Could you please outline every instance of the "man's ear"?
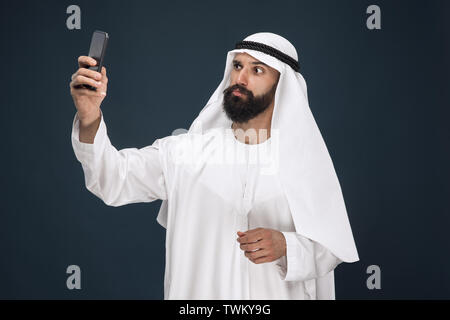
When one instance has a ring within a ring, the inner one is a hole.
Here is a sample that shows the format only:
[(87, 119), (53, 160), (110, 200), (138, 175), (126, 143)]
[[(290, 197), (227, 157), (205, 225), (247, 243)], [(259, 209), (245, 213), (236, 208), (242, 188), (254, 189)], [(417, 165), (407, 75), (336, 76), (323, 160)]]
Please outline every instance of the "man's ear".
[(278, 72), (277, 80), (276, 81), (274, 85), (274, 88), (277, 88), (279, 81), (280, 77), (280, 73)]
[(280, 77), (280, 72), (277, 71), (277, 76), (274, 86), (276, 88), (278, 84)]

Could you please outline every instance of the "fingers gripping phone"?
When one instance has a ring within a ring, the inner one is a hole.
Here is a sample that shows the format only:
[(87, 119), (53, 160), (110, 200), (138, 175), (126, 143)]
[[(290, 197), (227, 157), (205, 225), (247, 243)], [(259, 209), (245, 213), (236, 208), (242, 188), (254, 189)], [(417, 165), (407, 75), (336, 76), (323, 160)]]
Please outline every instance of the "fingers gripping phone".
[[(101, 73), (104, 58), (109, 37), (106, 32), (96, 30), (93, 33), (92, 37), (88, 56), (94, 58), (97, 62), (97, 65), (88, 67), (88, 69), (96, 71)], [(96, 91), (96, 88), (85, 84), (84, 87), (90, 90)]]

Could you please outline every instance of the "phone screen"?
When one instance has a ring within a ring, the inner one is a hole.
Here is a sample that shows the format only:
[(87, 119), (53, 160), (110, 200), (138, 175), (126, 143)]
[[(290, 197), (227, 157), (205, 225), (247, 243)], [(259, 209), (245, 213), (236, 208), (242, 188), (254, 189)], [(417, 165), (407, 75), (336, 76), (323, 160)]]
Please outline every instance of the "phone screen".
[(100, 72), (103, 62), (104, 50), (105, 52), (107, 39), (107, 34), (103, 32), (94, 32), (92, 38), (89, 51), (89, 56), (93, 58), (97, 61), (97, 65), (89, 68), (89, 69)]

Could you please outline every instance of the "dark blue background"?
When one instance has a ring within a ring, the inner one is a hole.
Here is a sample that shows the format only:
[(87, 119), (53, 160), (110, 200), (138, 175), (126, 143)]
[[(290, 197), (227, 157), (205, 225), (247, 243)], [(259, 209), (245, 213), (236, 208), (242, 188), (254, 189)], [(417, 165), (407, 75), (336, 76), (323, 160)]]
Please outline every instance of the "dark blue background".
[[(17, 299), (163, 299), (165, 231), (156, 221), (160, 201), (109, 208), (85, 188), (82, 168), (74, 156), (70, 140), (71, 124), (76, 111), (69, 90), (70, 77), (77, 70), (77, 56), (87, 54), (92, 32), (97, 29), (107, 31), (110, 38), (105, 64), (108, 69), (108, 95), (102, 105), (109, 135), (116, 148), (143, 147), (179, 128), (188, 128), (222, 79), (226, 54), (236, 42), (255, 32), (274, 32), (290, 40), (297, 49), (302, 73), (307, 82), (310, 106), (331, 154), (341, 184), (360, 257), (358, 263), (341, 265), (335, 270), (337, 299), (450, 298), (449, 219), (449, 92), (449, 27), (446, 20), (450, 11), (449, 1), (283, 1), (130, 1), (76, 1), (81, 9), (81, 30), (67, 30), (66, 25), (68, 1), (27, 1), (1, 2), (1, 142), (0, 298)], [(366, 27), (366, 8), (372, 4), (380, 5), (382, 30), (369, 31)], [(72, 264), (81, 266), (82, 290), (66, 289), (66, 267)], [(381, 267), (381, 290), (368, 290), (366, 268), (373, 263)]]

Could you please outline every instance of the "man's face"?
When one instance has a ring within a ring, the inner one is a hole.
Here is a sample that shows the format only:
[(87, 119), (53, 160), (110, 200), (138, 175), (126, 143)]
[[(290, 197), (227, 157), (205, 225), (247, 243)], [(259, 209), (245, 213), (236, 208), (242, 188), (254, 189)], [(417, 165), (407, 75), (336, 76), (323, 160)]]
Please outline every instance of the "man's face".
[(244, 123), (260, 114), (269, 108), (274, 101), (275, 93), (279, 78), (279, 72), (275, 69), (254, 58), (246, 53), (238, 53), (233, 60), (232, 70), (230, 76), (230, 86), (224, 92), (223, 106), (227, 115), (233, 122)]

